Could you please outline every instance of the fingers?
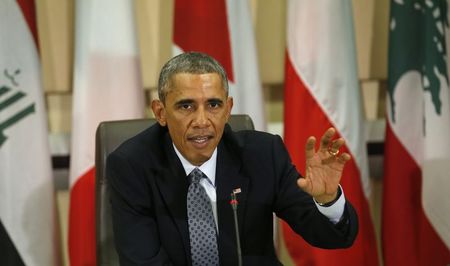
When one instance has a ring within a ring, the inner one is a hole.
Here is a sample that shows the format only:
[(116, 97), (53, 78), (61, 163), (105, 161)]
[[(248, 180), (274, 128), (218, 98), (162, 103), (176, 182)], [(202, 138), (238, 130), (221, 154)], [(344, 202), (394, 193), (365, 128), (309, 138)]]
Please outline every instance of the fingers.
[(345, 144), (345, 140), (343, 138), (335, 139), (337, 140), (332, 140), (333, 136), (335, 135), (336, 131), (334, 128), (329, 128), (324, 134), (321, 139), (319, 150), (320, 151), (324, 152), (328, 152), (332, 155), (335, 156), (337, 155), (340, 148)]
[[(319, 152), (327, 153), (332, 157), (342, 163), (346, 163), (352, 157), (347, 153), (339, 155), (339, 151), (341, 147), (345, 144), (345, 139), (341, 138), (335, 140), (331, 140), (336, 133), (336, 131), (332, 126), (324, 133), (320, 141)], [(312, 136), (308, 138), (306, 143), (305, 150), (306, 159), (309, 159), (313, 157), (315, 153), (315, 145), (316, 141), (315, 137)]]
[(329, 146), (332, 138), (336, 132), (334, 128), (329, 128), (324, 134), (321, 139), (320, 144), (319, 151), (325, 152), (328, 151)]
[(337, 161), (342, 164), (344, 164), (351, 159), (351, 158), (350, 154), (346, 153), (345, 153), (341, 154), (341, 155), (337, 157)]
[(316, 141), (315, 137), (311, 136), (307, 139), (307, 141), (305, 147), (305, 152), (306, 158), (307, 160), (312, 158), (314, 156), (315, 152), (315, 145)]
[(342, 145), (344, 145), (345, 141), (343, 138), (339, 138), (339, 139), (332, 141), (331, 145), (329, 146), (328, 151), (332, 154), (337, 153)]

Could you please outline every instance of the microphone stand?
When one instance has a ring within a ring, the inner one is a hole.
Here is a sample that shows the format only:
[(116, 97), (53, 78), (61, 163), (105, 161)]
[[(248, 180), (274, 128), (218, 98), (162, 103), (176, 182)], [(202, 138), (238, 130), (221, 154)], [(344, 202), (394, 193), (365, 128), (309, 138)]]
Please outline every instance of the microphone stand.
[[(237, 212), (238, 202), (236, 198), (236, 193), (234, 190), (231, 194), (231, 199), (230, 203), (232, 207), (233, 211), (234, 220), (234, 224), (236, 237), (237, 253), (238, 259), (238, 266), (242, 266), (242, 258), (240, 242), (240, 238), (238, 224)], [(238, 194), (240, 192), (239, 190)]]

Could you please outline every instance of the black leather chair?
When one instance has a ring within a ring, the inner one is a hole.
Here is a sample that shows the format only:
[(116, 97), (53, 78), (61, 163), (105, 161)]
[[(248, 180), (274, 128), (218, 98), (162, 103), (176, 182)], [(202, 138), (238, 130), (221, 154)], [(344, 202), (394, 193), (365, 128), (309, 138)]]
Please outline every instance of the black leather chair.
[[(113, 236), (108, 184), (106, 176), (106, 157), (113, 151), (124, 141), (142, 131), (157, 121), (154, 119), (136, 119), (134, 120), (108, 121), (100, 123), (97, 129), (96, 136), (96, 156), (95, 160), (96, 170), (96, 186), (95, 190), (96, 196), (96, 243), (97, 265), (119, 265), (118, 255), (115, 249)], [(234, 131), (249, 129), (253, 130), (254, 126), (251, 118), (247, 115), (231, 115), (229, 123)]]

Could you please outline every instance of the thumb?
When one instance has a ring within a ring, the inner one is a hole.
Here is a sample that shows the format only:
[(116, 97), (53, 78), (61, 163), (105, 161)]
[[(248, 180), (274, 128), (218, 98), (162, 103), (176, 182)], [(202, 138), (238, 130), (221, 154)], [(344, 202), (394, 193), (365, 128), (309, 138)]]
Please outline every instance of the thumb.
[(297, 184), (302, 190), (306, 191), (307, 188), (309, 183), (306, 178), (301, 177), (297, 180)]

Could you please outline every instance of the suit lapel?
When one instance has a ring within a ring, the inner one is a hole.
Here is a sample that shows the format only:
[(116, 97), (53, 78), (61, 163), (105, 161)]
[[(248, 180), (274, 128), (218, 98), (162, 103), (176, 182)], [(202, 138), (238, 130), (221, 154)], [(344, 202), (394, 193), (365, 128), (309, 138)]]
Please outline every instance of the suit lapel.
[(161, 169), (162, 171), (161, 175), (157, 175), (156, 183), (157, 183), (161, 196), (166, 206), (180, 233), (186, 256), (186, 258), (190, 264), (191, 259), (190, 256), (189, 231), (187, 221), (187, 208), (186, 202), (188, 183), (185, 172), (174, 150), (169, 134), (166, 134), (164, 141), (165, 156), (168, 161), (167, 165)]
[(216, 182), (217, 204), (219, 231), (219, 252), (221, 260), (221, 264), (232, 264), (237, 262), (236, 239), (233, 211), (230, 202), (230, 195), (234, 189), (240, 188), (241, 192), (237, 194), (238, 206), (237, 212), (238, 216), (239, 232), (242, 233), (242, 231), (244, 220), (244, 215), (247, 203), (248, 185), (249, 179), (240, 172), (242, 163), (238, 155), (233, 153), (233, 151), (222, 142), (219, 144), (218, 151), (216, 174)]

